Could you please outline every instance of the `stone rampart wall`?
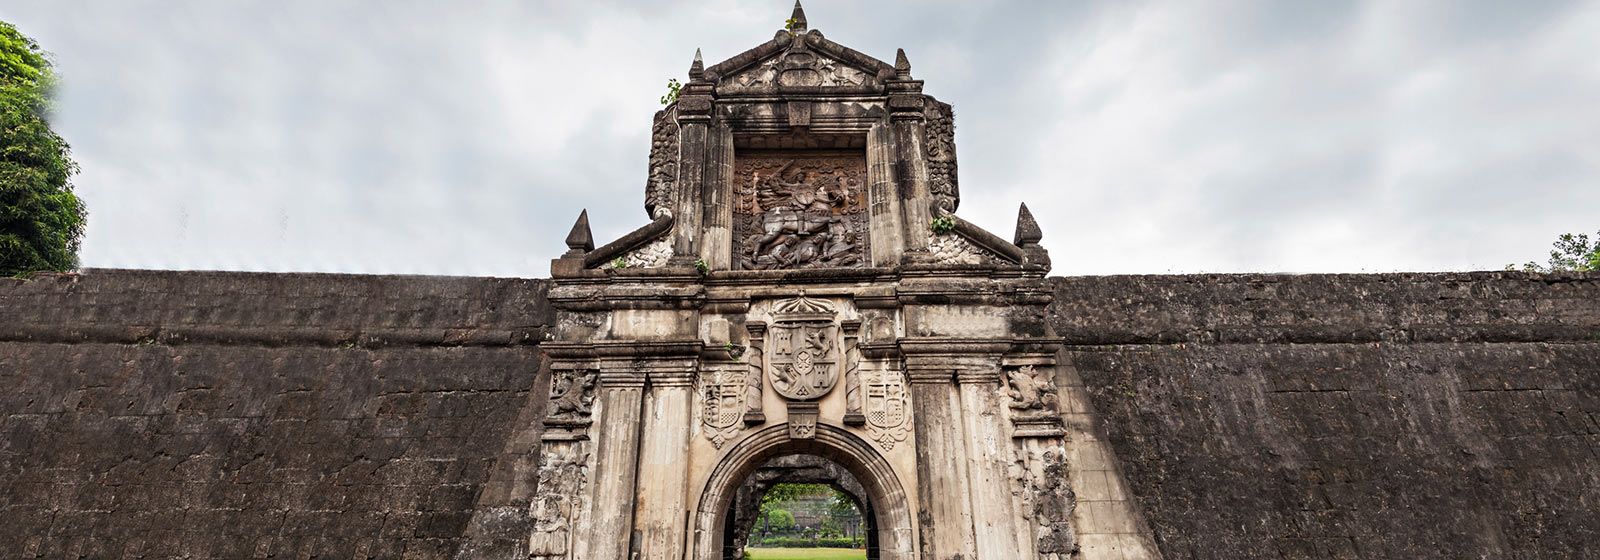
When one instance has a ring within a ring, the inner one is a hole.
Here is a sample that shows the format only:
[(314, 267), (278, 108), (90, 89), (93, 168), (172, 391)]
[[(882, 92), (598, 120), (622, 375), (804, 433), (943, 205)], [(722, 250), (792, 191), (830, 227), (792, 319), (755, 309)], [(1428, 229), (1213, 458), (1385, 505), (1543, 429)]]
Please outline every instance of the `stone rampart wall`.
[(43, 276), (32, 280), (0, 280), (0, 498), (0, 545), (6, 557), (78, 558), (261, 557), (302, 558), (443, 558), (452, 555), (530, 397), (539, 363), (537, 344), (550, 320), (543, 280), (288, 274), (92, 270), (76, 275)]
[(1600, 275), (1453, 274), (1126, 276), (1057, 279), (1054, 328), (1069, 341), (1069, 358), (1084, 381), (1131, 487), (1166, 558), (1583, 558), (1600, 547), (1600, 407)]

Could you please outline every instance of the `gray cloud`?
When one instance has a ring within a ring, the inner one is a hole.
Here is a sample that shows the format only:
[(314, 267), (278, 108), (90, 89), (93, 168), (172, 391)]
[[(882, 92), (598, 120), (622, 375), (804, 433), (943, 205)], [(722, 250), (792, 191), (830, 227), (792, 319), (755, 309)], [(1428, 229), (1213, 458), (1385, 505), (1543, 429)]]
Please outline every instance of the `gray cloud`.
[[(1539, 257), (1558, 232), (1595, 230), (1600, 207), (1600, 62), (1600, 6), (1593, 2), (1279, 2), (1137, 3), (854, 2), (811, 0), (806, 6), (813, 29), (883, 59), (904, 46), (929, 92), (956, 105), (965, 216), (1007, 236), (1017, 203), (1026, 200), (1042, 221), (1059, 273), (1488, 269)], [(667, 77), (682, 77), (697, 46), (714, 62), (768, 39), (787, 16), (789, 3), (718, 0), (688, 4), (579, 2), (72, 2), (23, 0), (0, 12), (55, 53), (65, 81), (57, 119), (85, 171), (76, 181), (92, 212), (82, 260), (89, 266), (543, 276), (577, 210), (589, 207), (598, 237), (610, 239), (640, 224), (649, 120)]]

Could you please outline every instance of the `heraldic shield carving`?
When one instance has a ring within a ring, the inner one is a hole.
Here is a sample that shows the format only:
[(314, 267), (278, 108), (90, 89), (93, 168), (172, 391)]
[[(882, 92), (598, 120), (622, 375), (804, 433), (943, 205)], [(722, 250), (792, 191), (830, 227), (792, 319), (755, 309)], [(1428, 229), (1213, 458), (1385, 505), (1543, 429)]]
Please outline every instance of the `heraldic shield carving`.
[(864, 391), (865, 422), (870, 434), (885, 450), (892, 449), (896, 443), (904, 441), (907, 431), (910, 404), (904, 376), (898, 369), (875, 368), (863, 370), (860, 375)]
[(829, 393), (839, 380), (841, 364), (840, 335), (834, 306), (826, 301), (809, 298), (802, 294), (798, 297), (781, 301), (774, 305), (772, 314), (774, 319), (767, 354), (767, 373), (774, 389), (780, 395), (792, 401), (807, 401), (819, 399)]
[(712, 369), (703, 379), (701, 390), (703, 397), (702, 421), (705, 427), (705, 433), (715, 448), (720, 449), (723, 444), (738, 433), (741, 420), (746, 408), (746, 387), (744, 370), (740, 369)]

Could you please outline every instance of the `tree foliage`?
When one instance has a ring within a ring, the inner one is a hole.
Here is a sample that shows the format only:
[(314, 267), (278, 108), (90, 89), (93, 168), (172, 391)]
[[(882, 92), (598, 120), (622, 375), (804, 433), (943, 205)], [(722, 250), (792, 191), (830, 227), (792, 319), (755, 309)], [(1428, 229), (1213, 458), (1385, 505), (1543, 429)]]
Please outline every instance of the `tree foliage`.
[[(1521, 269), (1528, 272), (1591, 271), (1600, 271), (1600, 232), (1597, 232), (1593, 243), (1587, 234), (1561, 234), (1553, 244), (1547, 263), (1543, 265), (1531, 261), (1523, 265)], [(1508, 269), (1517, 268), (1508, 265)]]
[(71, 158), (68, 144), (50, 128), (48, 120), (55, 78), (51, 63), (41, 48), (9, 23), (0, 22), (0, 275), (11, 276), (42, 270), (64, 271), (77, 267), (77, 254), (86, 221), (86, 211), (82, 202), (72, 191), (71, 178), (79, 170)]

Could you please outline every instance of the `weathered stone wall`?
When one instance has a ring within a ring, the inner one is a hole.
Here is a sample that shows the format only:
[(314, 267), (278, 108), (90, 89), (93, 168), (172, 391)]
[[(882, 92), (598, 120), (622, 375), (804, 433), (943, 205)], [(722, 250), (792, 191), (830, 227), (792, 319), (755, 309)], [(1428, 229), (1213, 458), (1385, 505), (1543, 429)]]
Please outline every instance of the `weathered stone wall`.
[(545, 280), (92, 270), (76, 275), (45, 276), (32, 280), (0, 280), (0, 497), (0, 545), (6, 557), (91, 558), (149, 557), (440, 558), (453, 554), (477, 504), (494, 492), (482, 491), (507, 447), (518, 418), (544, 397), (534, 386), (539, 360), (537, 345), (550, 321)]
[(1600, 397), (1600, 275), (1459, 274), (1130, 276), (1057, 279), (1054, 320), (1131, 486), (1166, 558), (1580, 558), (1600, 548)]

